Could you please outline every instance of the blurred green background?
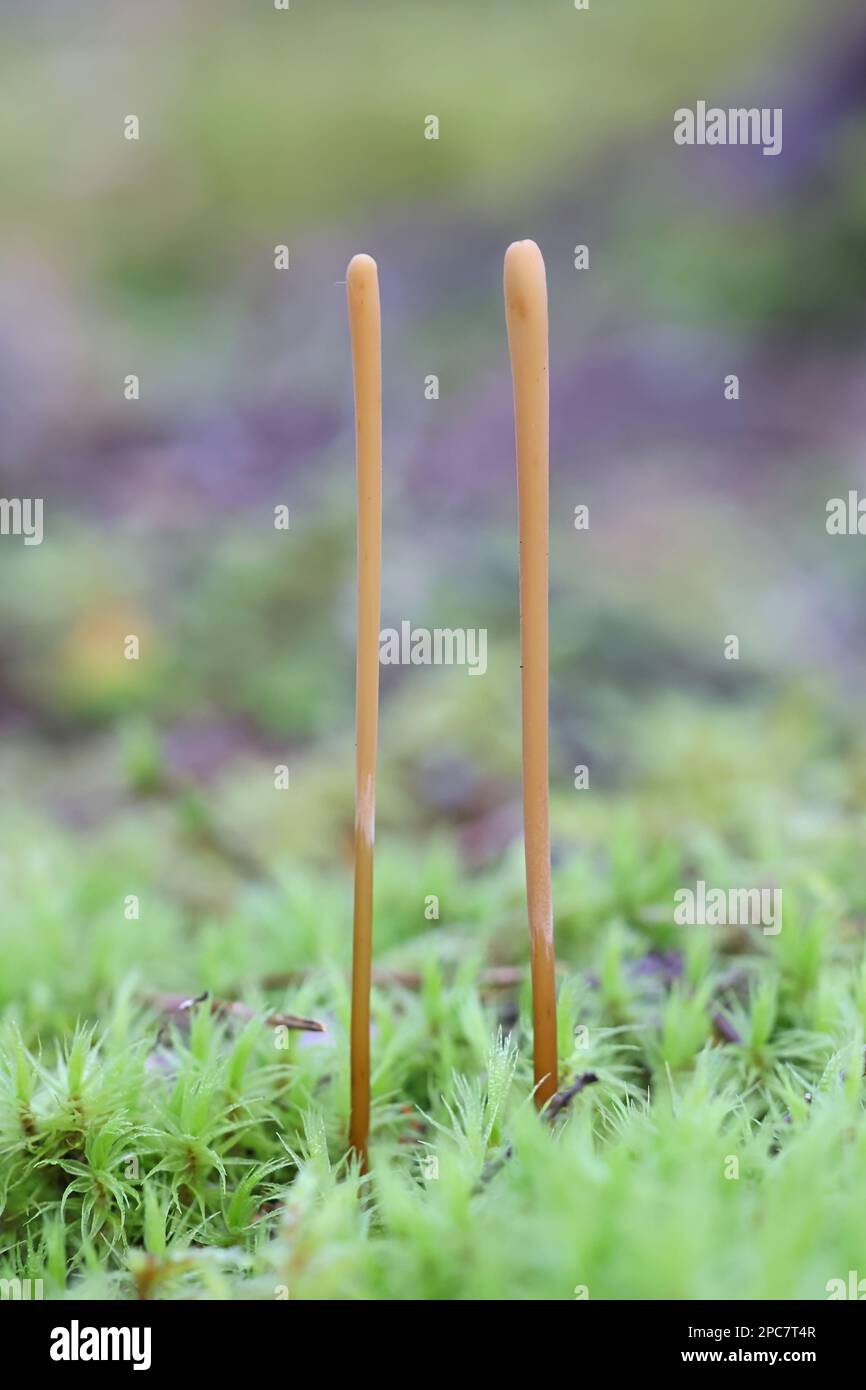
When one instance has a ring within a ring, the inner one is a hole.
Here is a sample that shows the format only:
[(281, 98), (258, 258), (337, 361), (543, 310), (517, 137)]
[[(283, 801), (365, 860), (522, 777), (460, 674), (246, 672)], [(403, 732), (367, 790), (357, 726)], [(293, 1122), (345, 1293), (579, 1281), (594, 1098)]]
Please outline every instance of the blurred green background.
[[(45, 894), (45, 912), (112, 933), (104, 974), (136, 962), (167, 986), (197, 984), (152, 929), (124, 933), (120, 902), (143, 885), (180, 932), (213, 931), (206, 983), (231, 981), (221, 926), (237, 912), (255, 937), (262, 885), (279, 884), (309, 928), (286, 938), (284, 905), (261, 908), (275, 935), (263, 963), (349, 948), (347, 854), (352, 821), (354, 493), (351, 381), (343, 279), (350, 254), (366, 249), (380, 262), (384, 323), (386, 488), (383, 623), (488, 628), (487, 676), (449, 669), (382, 670), (379, 943), (425, 930), (424, 895), (443, 891), (441, 931), (482, 911), (471, 886), (478, 870), (509, 863), (507, 901), (523, 933), (519, 875), (519, 687), (516, 514), (510, 391), (501, 296), (502, 252), (515, 237), (535, 237), (547, 258), (551, 310), (551, 774), (556, 856), (582, 902), (582, 861), (635, 833), (711, 864), (718, 845), (734, 863), (746, 836), (762, 872), (781, 873), (862, 821), (866, 758), (858, 700), (864, 672), (863, 540), (826, 535), (825, 501), (862, 485), (866, 474), (866, 18), (857, 0), (688, 0), (497, 3), (295, 0), (285, 14), (267, 0), (20, 4), (4, 2), (0, 24), (0, 492), (45, 498), (45, 543), (0, 539), (0, 762), (7, 940), (16, 939), (2, 994), (36, 990), (40, 962), (13, 907)], [(784, 108), (784, 152), (674, 146), (673, 111), (697, 102)], [(335, 871), (333, 902), (302, 887), (299, 874)], [(291, 766), (291, 790), (274, 791), (274, 764)], [(637, 869), (632, 908), (654, 900)], [(590, 766), (590, 792), (574, 791), (573, 768)], [(574, 531), (574, 506), (590, 506), (590, 531)], [(141, 660), (124, 660), (125, 634), (140, 636)], [(124, 400), (126, 374), (140, 375), (141, 400)], [(289, 532), (272, 527), (277, 504), (291, 508)], [(740, 661), (723, 659), (726, 635), (740, 637)], [(275, 245), (290, 246), (290, 270), (274, 269)], [(740, 400), (724, 399), (727, 374), (740, 376)], [(128, 113), (140, 119), (140, 140), (122, 138)], [(439, 116), (439, 141), (424, 140), (426, 115)], [(573, 268), (577, 244), (589, 245), (589, 269)], [(440, 377), (439, 400), (424, 399), (427, 375)], [(52, 906), (55, 880), (75, 892)]]

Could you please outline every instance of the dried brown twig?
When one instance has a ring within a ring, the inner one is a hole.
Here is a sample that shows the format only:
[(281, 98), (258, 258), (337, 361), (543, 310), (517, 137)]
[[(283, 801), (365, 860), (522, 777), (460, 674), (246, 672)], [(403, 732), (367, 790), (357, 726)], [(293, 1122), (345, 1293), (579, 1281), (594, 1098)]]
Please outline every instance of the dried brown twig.
[[(209, 1002), (210, 1011), (216, 1016), (244, 1023), (261, 1016), (254, 1010), (241, 1002), (214, 998), (207, 991), (197, 996), (187, 996), (180, 994), (152, 993), (143, 996), (144, 1003), (167, 1018), (183, 1020), (198, 1005)], [(325, 1025), (320, 1021), (282, 1012), (272, 1012), (261, 1019), (267, 1026), (322, 1033), (326, 1031)]]
[[(513, 989), (521, 985), (529, 972), (522, 966), (491, 966), (480, 971), (478, 977), (479, 988), (485, 991)], [(416, 991), (422, 987), (423, 974), (419, 971), (380, 967), (372, 969), (371, 978), (373, 984), (382, 988), (393, 987)], [(314, 969), (303, 969), (275, 972), (262, 977), (258, 983), (262, 989), (279, 989), (302, 983), (318, 972)]]
[(572, 1085), (556, 1093), (547, 1106), (545, 1112), (545, 1116), (551, 1123), (569, 1106), (574, 1098), (587, 1086), (598, 1083), (599, 1079), (596, 1073), (589, 1071), (578, 1076)]

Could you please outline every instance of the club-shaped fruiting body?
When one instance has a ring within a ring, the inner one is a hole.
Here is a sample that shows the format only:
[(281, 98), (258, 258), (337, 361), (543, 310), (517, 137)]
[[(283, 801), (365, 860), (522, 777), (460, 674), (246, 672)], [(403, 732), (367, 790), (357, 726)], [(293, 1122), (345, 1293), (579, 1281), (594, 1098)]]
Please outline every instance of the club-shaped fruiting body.
[(355, 797), (353, 953), (351, 999), (350, 1118), (348, 1143), (366, 1169), (370, 1118), (370, 991), (371, 985), (376, 752), (377, 748), (381, 566), (381, 326), (377, 263), (367, 255), (356, 255), (348, 265), (347, 293), (352, 352), (355, 411), (357, 512), (356, 762)]
[[(520, 532), (520, 604), (524, 829), (533, 1005), (535, 1097), (541, 1108), (557, 1090), (556, 1006), (548, 806), (548, 452), (549, 418), (547, 293), (543, 258), (534, 241), (512, 243), (505, 256), (504, 285), (507, 327), (513, 379)], [(368, 255), (356, 255), (346, 273), (352, 351), (356, 436), (357, 511), (356, 775), (355, 796), (353, 955), (351, 1015), (351, 1090), (349, 1144), (367, 1168), (370, 1112), (370, 1007), (381, 572), (381, 324), (377, 266)]]
[(548, 672), (549, 412), (547, 291), (544, 264), (539, 247), (532, 241), (513, 242), (505, 254), (504, 289), (508, 340), (513, 379), (519, 513), (519, 562), (524, 833), (528, 913), (531, 945), (535, 1093), (537, 1106), (542, 1107), (557, 1091), (557, 1048), (554, 947), (551, 891), (548, 788)]

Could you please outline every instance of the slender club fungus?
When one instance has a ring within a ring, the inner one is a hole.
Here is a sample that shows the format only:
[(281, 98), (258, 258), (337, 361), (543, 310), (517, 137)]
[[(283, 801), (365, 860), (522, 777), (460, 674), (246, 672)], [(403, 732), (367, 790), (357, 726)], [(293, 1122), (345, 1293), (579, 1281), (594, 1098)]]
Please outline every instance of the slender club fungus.
[(505, 309), (513, 380), (519, 516), (519, 563), (524, 830), (527, 895), (531, 948), (535, 1094), (539, 1109), (558, 1091), (554, 945), (551, 890), (548, 791), (548, 560), (549, 529), (548, 464), (549, 429), (548, 328), (546, 276), (542, 254), (534, 241), (514, 242), (506, 252), (504, 268)]
[(357, 519), (356, 756), (354, 862), (353, 959), (351, 997), (351, 1087), (349, 1143), (366, 1170), (370, 1114), (370, 991), (371, 985), (375, 795), (379, 679), (379, 647), (381, 567), (381, 324), (377, 266), (373, 259), (363, 254), (354, 256), (347, 271), (347, 291), (353, 367), (356, 437)]

